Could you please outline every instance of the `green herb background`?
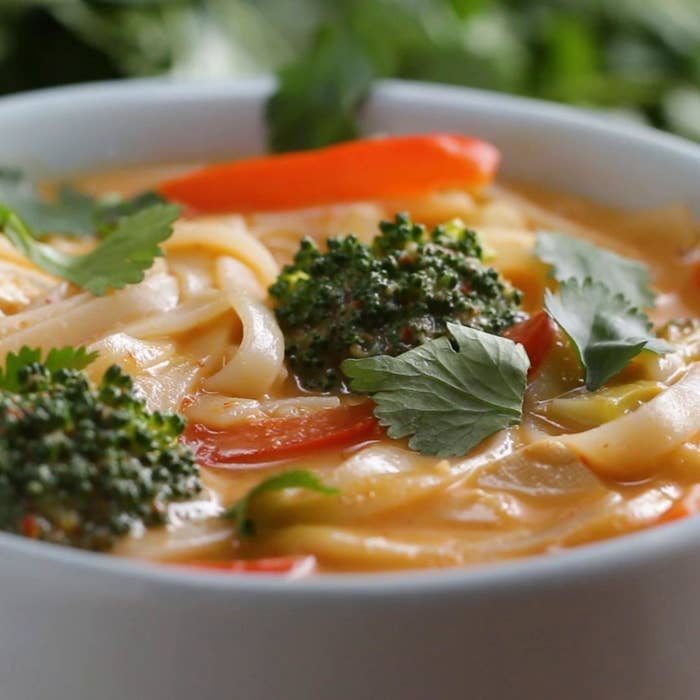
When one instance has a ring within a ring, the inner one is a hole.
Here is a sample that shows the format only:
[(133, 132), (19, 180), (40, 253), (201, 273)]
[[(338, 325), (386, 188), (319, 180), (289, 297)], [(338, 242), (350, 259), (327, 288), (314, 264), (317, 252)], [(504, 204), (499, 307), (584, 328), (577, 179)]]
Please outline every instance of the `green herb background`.
[(355, 114), (375, 77), (396, 77), (445, 82), (538, 97), (606, 110), (700, 140), (700, 0), (110, 0), (0, 0), (0, 94), (47, 86), (99, 79), (167, 74), (190, 77), (248, 76), (279, 71), (283, 88), (269, 106), (272, 146), (279, 149), (313, 146), (353, 136)]

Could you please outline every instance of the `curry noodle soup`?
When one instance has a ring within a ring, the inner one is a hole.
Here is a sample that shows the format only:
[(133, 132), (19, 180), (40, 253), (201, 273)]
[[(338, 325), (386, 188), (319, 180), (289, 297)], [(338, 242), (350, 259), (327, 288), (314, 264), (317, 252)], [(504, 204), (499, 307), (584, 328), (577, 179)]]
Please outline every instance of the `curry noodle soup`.
[[(51, 348), (85, 348), (94, 355), (70, 368), (97, 386), (110, 366), (118, 364), (150, 411), (183, 415), (175, 465), (160, 442), (141, 451), (134, 484), (124, 470), (117, 486), (73, 462), (56, 447), (81, 418), (54, 425), (47, 417), (35, 442), (49, 445), (25, 481), (0, 474), (1, 526), (18, 534), (179, 566), (291, 574), (461, 566), (555, 551), (661, 524), (694, 513), (700, 502), (700, 255), (697, 223), (682, 205), (635, 212), (613, 210), (567, 195), (493, 182), (499, 154), (490, 145), (453, 135), (369, 139), (310, 153), (266, 157), (213, 167), (147, 168), (85, 175), (66, 186), (43, 185), (44, 200), (20, 178), (0, 192), (5, 236), (0, 237), (0, 355), (6, 364), (3, 392), (28, 397), (12, 380), (12, 364), (31, 348), (41, 350), (23, 363), (33, 372), (47, 365)], [(381, 148), (408, 149), (424, 166), (415, 178), (382, 162)], [(41, 410), (12, 399), (7, 416)], [(109, 244), (115, 249), (103, 270), (95, 261)], [(138, 501), (139, 507), (112, 508), (110, 498)], [(128, 236), (147, 238), (151, 247), (129, 248)], [(442, 161), (430, 149), (436, 145), (459, 162)], [(70, 496), (79, 481), (86, 498)], [(87, 229), (77, 235), (78, 210)], [(113, 402), (109, 416), (126, 410)]]

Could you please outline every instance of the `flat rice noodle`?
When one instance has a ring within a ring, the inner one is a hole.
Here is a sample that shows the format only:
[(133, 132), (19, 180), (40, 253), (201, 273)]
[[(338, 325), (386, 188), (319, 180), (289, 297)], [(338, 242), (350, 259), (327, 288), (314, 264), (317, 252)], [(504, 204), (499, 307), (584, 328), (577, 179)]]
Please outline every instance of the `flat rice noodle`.
[(600, 498), (607, 490), (599, 478), (588, 469), (573, 450), (555, 439), (545, 439), (520, 449), (500, 460), (479, 470), (472, 478), (480, 488), (495, 491), (504, 491), (540, 501), (544, 498), (548, 501), (574, 498), (579, 501), (585, 498)]
[(250, 271), (238, 261), (230, 258), (221, 258), (217, 266), (222, 288), (226, 294), (230, 304), (241, 320), (243, 335), (241, 343), (234, 355), (224, 367), (205, 381), (204, 388), (210, 391), (246, 398), (256, 398), (268, 391), (284, 370), (284, 340), (273, 312), (257, 295), (254, 289), (255, 282), (246, 278), (251, 276)]
[[(390, 512), (394, 522), (404, 515), (409, 519), (416, 504), (431, 498), (444, 491), (451, 481), (446, 476), (435, 471), (418, 470), (399, 474), (367, 476), (349, 484), (345, 490), (340, 489), (341, 496), (336, 497), (305, 491), (281, 491), (262, 495), (251, 504), (249, 512), (261, 529), (266, 528), (278, 529), (300, 523), (347, 524), (373, 522)], [(336, 483), (331, 475), (323, 480), (331, 486)]]
[(0, 343), (0, 357), (4, 357), (9, 352), (18, 350), (24, 345), (47, 349), (57, 346), (78, 346), (88, 344), (106, 334), (120, 329), (122, 325), (140, 316), (169, 311), (178, 303), (178, 288), (176, 280), (168, 274), (158, 274), (148, 277), (138, 285), (132, 285), (102, 297), (94, 297), (88, 294), (80, 294), (65, 301), (2, 319), (0, 323), (0, 336), (11, 327), (14, 332), (7, 332)]
[(213, 322), (199, 328), (195, 331), (179, 337), (177, 345), (180, 355), (199, 367), (201, 371), (199, 376), (202, 381), (207, 377), (220, 370), (225, 364), (232, 352), (232, 343), (234, 338), (240, 338), (241, 331), (240, 320), (231, 310), (230, 313), (222, 315)]
[(90, 300), (93, 296), (87, 292), (77, 294), (55, 302), (49, 302), (36, 306), (32, 306), (24, 310), (5, 317), (0, 320), (0, 340), (19, 331), (33, 327), (60, 314), (64, 314)]
[(90, 345), (89, 350), (99, 352), (98, 358), (88, 367), (88, 373), (95, 378), (99, 378), (111, 364), (119, 364), (127, 373), (135, 375), (160, 363), (170, 360), (174, 354), (174, 345), (169, 342), (148, 342), (135, 338), (124, 332), (119, 332), (105, 337)]
[(173, 359), (150, 368), (140, 375), (134, 378), (135, 384), (145, 397), (150, 410), (176, 412), (180, 410), (183, 399), (192, 393), (202, 373), (202, 368), (185, 359), (174, 357)]
[(12, 314), (19, 312), (41, 296), (45, 296), (58, 285), (54, 278), (33, 269), (13, 263), (0, 261), (0, 310), (5, 313)]
[(91, 345), (90, 349), (98, 352), (99, 356), (87, 369), (93, 381), (98, 381), (106, 369), (113, 364), (119, 365), (133, 378), (135, 386), (140, 390), (151, 410), (177, 411), (184, 397), (192, 391), (195, 382), (201, 371), (201, 366), (176, 355), (173, 343), (167, 342), (152, 342), (140, 340), (125, 333), (119, 333), (108, 336)]
[(207, 560), (230, 557), (234, 535), (234, 528), (231, 521), (218, 518), (221, 508), (214, 501), (200, 500), (192, 502), (170, 504), (168, 508), (169, 527), (152, 528), (147, 530), (138, 529), (129, 536), (120, 538), (112, 552), (116, 555), (139, 559), (167, 562), (185, 561), (194, 559)]
[(170, 311), (138, 320), (124, 329), (128, 334), (141, 338), (151, 338), (166, 337), (181, 334), (207, 324), (230, 310), (231, 306), (227, 296), (217, 291), (211, 290), (197, 297), (191, 298)]
[(199, 251), (191, 247), (169, 252), (167, 260), (168, 268), (178, 281), (182, 299), (187, 300), (201, 295), (215, 288), (214, 278), (215, 262), (210, 250)]
[[(453, 522), (442, 528), (428, 525), (423, 527), (414, 523), (380, 526), (348, 524), (294, 524), (278, 529), (260, 531), (255, 544), (255, 552), (295, 554), (312, 551), (324, 565), (342, 569), (390, 569), (458, 566), (538, 554), (561, 547), (600, 539), (615, 531), (623, 532), (650, 523), (634, 522), (629, 513), (622, 510), (625, 501), (619, 494), (611, 491), (593, 502), (558, 513), (547, 522), (538, 524), (502, 520), (498, 523), (468, 522), (458, 530)], [(671, 498), (659, 493), (658, 503), (654, 504), (653, 517), (657, 518), (671, 503)]]
[(166, 252), (183, 250), (189, 248), (209, 249), (213, 253), (234, 257), (253, 270), (261, 285), (266, 288), (276, 279), (280, 268), (272, 255), (248, 230), (242, 217), (232, 216), (223, 221), (180, 221), (175, 224), (174, 233), (163, 245)]
[[(252, 214), (247, 218), (252, 234), (267, 246), (284, 255), (287, 262), (299, 248), (299, 242), (303, 236), (308, 236), (321, 243), (330, 235), (346, 235), (351, 232), (364, 242), (369, 242), (379, 233), (377, 223), (388, 216), (387, 210), (376, 203), (361, 203), (343, 204), (283, 212), (267, 212)], [(396, 212), (402, 209), (391, 209)]]
[(269, 418), (294, 417), (311, 414), (321, 410), (340, 406), (340, 398), (333, 396), (303, 396), (286, 399), (262, 401), (222, 395), (201, 393), (185, 410), (188, 420), (205, 425), (211, 428), (222, 430), (241, 423)]
[(271, 532), (261, 533), (256, 536), (255, 551), (257, 556), (268, 554), (296, 554), (313, 552), (324, 565), (343, 570), (399, 569), (450, 566), (466, 563), (455, 546), (455, 538), (449, 536), (446, 532), (418, 533), (413, 530), (398, 532), (392, 529), (390, 534), (368, 528), (330, 526), (326, 525), (296, 525)]
[(689, 440), (700, 431), (700, 365), (696, 364), (691, 367), (683, 378), (653, 399), (636, 410), (620, 418), (584, 432), (562, 436), (558, 439), (577, 453), (589, 468), (600, 476), (625, 481), (634, 481), (648, 476), (662, 466), (663, 456)]

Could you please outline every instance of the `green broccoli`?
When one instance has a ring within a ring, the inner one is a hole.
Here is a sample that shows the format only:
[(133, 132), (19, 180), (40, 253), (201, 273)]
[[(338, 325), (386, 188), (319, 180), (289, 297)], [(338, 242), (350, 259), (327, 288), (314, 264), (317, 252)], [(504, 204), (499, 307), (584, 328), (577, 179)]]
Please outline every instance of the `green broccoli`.
[(456, 221), (437, 227), (429, 234), (423, 225), (413, 223), (407, 214), (398, 214), (393, 222), (381, 222), (379, 234), (368, 247), (353, 236), (330, 238), (327, 242), (328, 251), (323, 254), (312, 240), (304, 238), (291, 266), (287, 265), (269, 291), (276, 305), (275, 312), (285, 337), (287, 359), (300, 384), (310, 390), (348, 389), (339, 365), (347, 358), (360, 358), (383, 354), (395, 356), (445, 333), (447, 322), (458, 322), (486, 332), (498, 333), (526, 317), (520, 309), (522, 293), (507, 282), (494, 269), (483, 265), (483, 253), (475, 233)]
[(81, 368), (95, 357), (69, 348), (51, 351), (43, 363), (39, 361), (40, 351), (23, 348), (18, 355), (8, 355), (6, 371), (0, 374), (0, 529), (40, 539), (91, 550), (107, 550), (134, 526), (148, 527), (166, 522), (167, 503), (192, 497), (202, 489), (192, 452), (177, 440), (185, 427), (179, 415), (148, 411), (144, 401), (135, 394), (132, 379), (117, 366), (109, 367), (98, 386), (91, 385)]

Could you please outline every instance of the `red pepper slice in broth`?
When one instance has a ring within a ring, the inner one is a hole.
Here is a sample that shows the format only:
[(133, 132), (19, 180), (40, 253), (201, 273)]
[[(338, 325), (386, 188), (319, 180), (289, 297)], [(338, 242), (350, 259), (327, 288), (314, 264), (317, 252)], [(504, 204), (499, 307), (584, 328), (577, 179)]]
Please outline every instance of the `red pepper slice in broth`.
[(540, 311), (528, 319), (505, 330), (502, 335), (524, 346), (531, 363), (529, 374), (533, 373), (539, 368), (555, 341), (557, 326), (545, 311)]
[(310, 556), (286, 556), (255, 559), (243, 559), (224, 561), (202, 561), (180, 562), (171, 565), (179, 567), (204, 571), (232, 574), (248, 574), (283, 575), (287, 577), (298, 577), (308, 575), (314, 572), (316, 568), (316, 557)]
[(189, 424), (184, 436), (184, 441), (193, 448), (200, 463), (209, 466), (266, 462), (294, 457), (305, 453), (332, 448), (346, 447), (379, 437), (381, 433), (377, 419), (373, 416), (374, 402), (367, 401), (357, 405), (345, 405), (335, 408), (320, 410), (310, 414), (292, 417), (274, 417), (242, 422), (222, 430), (215, 430), (199, 423)]

